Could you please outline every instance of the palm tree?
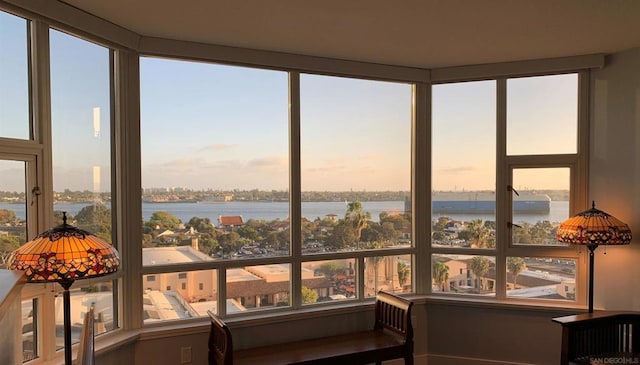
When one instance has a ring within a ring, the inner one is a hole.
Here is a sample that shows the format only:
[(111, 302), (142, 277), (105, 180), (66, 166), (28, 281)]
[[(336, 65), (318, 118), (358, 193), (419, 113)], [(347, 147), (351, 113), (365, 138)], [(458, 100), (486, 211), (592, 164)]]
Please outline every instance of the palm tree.
[(433, 279), (440, 287), (443, 292), (446, 290), (444, 284), (448, 281), (449, 275), (449, 267), (445, 263), (441, 262), (434, 262), (432, 269)]
[(362, 230), (368, 226), (368, 222), (371, 218), (370, 212), (363, 212), (361, 202), (356, 200), (348, 204), (347, 211), (345, 215), (345, 220), (350, 223), (355, 232), (356, 243), (361, 241)]
[(526, 265), (524, 259), (520, 257), (508, 257), (507, 260), (507, 271), (513, 275), (514, 277), (514, 289), (518, 288), (517, 287), (516, 280), (517, 282), (517, 277), (526, 267)]
[(490, 261), (486, 257), (480, 256), (476, 256), (471, 259), (470, 268), (475, 276), (476, 280), (476, 287), (482, 290), (481, 285), (481, 277), (485, 276), (489, 269)]
[(488, 246), (489, 230), (481, 219), (473, 219), (469, 224), (467, 230), (470, 231), (472, 240), (471, 246), (478, 248), (487, 248)]
[(374, 256), (368, 258), (368, 262), (372, 264), (374, 273), (374, 290), (373, 295), (376, 295), (378, 291), (378, 269), (379, 263), (383, 260), (383, 256)]
[(401, 287), (404, 287), (404, 284), (408, 281), (410, 273), (410, 269), (409, 265), (402, 261), (398, 261), (397, 264), (398, 280)]

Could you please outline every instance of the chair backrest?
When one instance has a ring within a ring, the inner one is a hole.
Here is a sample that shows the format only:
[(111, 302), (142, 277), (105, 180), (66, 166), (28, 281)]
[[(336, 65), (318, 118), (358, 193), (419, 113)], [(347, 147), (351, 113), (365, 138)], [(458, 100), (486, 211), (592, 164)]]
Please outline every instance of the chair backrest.
[(208, 344), (208, 359), (209, 365), (233, 365), (233, 349), (231, 332), (226, 324), (212, 312), (208, 311), (209, 316), (211, 320), (211, 326)]
[(640, 313), (608, 312), (598, 312), (555, 318), (554, 321), (563, 325), (561, 356), (561, 364), (569, 364), (578, 360), (617, 354), (632, 354), (636, 356), (640, 353)]
[(384, 291), (379, 291), (376, 297), (375, 314), (375, 319), (374, 330), (389, 330), (403, 337), (406, 345), (413, 349), (413, 329), (411, 321), (411, 314), (413, 302), (407, 299)]
[(95, 306), (91, 305), (90, 309), (85, 315), (84, 322), (80, 339), (77, 356), (76, 365), (92, 365), (95, 363), (94, 348), (94, 324), (95, 320), (94, 313), (94, 307)]

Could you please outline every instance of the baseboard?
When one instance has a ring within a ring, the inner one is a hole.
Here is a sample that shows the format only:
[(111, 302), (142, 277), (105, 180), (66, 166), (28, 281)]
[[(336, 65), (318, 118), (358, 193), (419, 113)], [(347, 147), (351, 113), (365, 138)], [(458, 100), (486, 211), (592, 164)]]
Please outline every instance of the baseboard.
[(419, 363), (416, 357), (416, 365), (420, 364), (429, 365), (508, 365), (531, 365), (531, 364), (516, 362), (511, 362), (495, 360), (484, 359), (465, 357), (454, 356), (448, 355), (440, 355), (430, 354), (425, 356), (424, 363), (421, 359)]

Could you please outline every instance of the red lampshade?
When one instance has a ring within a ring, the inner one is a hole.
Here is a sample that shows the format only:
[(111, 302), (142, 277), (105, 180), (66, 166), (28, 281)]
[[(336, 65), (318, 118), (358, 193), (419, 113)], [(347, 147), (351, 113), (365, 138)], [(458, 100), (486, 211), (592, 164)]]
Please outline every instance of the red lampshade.
[(629, 226), (616, 218), (602, 211), (595, 208), (595, 201), (590, 209), (579, 213), (563, 222), (559, 227), (557, 231), (557, 238), (560, 242), (578, 245), (594, 246), (605, 245), (622, 245), (629, 244), (632, 238), (632, 234)]
[(42, 233), (16, 250), (11, 256), (9, 269), (25, 271), (27, 281), (32, 282), (72, 281), (85, 278), (102, 276), (117, 271), (119, 264), (119, 258), (118, 253), (113, 246), (94, 235), (88, 232), (67, 224), (65, 215), (63, 224)]

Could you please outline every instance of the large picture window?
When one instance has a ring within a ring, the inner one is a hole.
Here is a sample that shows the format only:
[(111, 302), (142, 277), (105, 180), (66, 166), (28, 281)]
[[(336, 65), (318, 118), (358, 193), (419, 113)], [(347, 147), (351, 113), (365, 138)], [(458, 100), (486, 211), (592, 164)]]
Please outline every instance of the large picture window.
[[(205, 283), (185, 283), (186, 287), (202, 284), (212, 295), (196, 299), (199, 305), (230, 314), (372, 296), (381, 289), (403, 292), (412, 292), (412, 225), (409, 205), (411, 176), (411, 85), (303, 74), (299, 80), (284, 72), (194, 62), (143, 57), (141, 61), (141, 122), (143, 234), (141, 238), (144, 272), (159, 277), (161, 282), (174, 275), (173, 270), (192, 270), (191, 263), (225, 274)], [(186, 312), (202, 317), (206, 312), (192, 311), (194, 300), (174, 288), (160, 285), (156, 288), (146, 288), (145, 301), (155, 295), (176, 296)], [(350, 251), (404, 249), (405, 256), (367, 254), (356, 259)], [(293, 90), (300, 91), (300, 117), (291, 115), (288, 107)], [(296, 160), (300, 161), (300, 185), (289, 175)], [(300, 149), (291, 148), (296, 145), (292, 130), (300, 130)], [(292, 220), (292, 208), (302, 212), (298, 222)], [(226, 306), (217, 305), (219, 298), (226, 298)], [(292, 231), (291, 224), (297, 224), (301, 229)], [(300, 201), (300, 205), (294, 208), (291, 201)], [(301, 292), (292, 292), (293, 287), (301, 287)], [(154, 319), (145, 314), (146, 323)]]
[(575, 177), (585, 172), (578, 170), (578, 77), (578, 73), (499, 80), (437, 85), (433, 87), (432, 243), (431, 247), (432, 291), (450, 294), (496, 297), (576, 301), (576, 253), (565, 249), (554, 237), (560, 223), (568, 218), (575, 190), (579, 190)]

